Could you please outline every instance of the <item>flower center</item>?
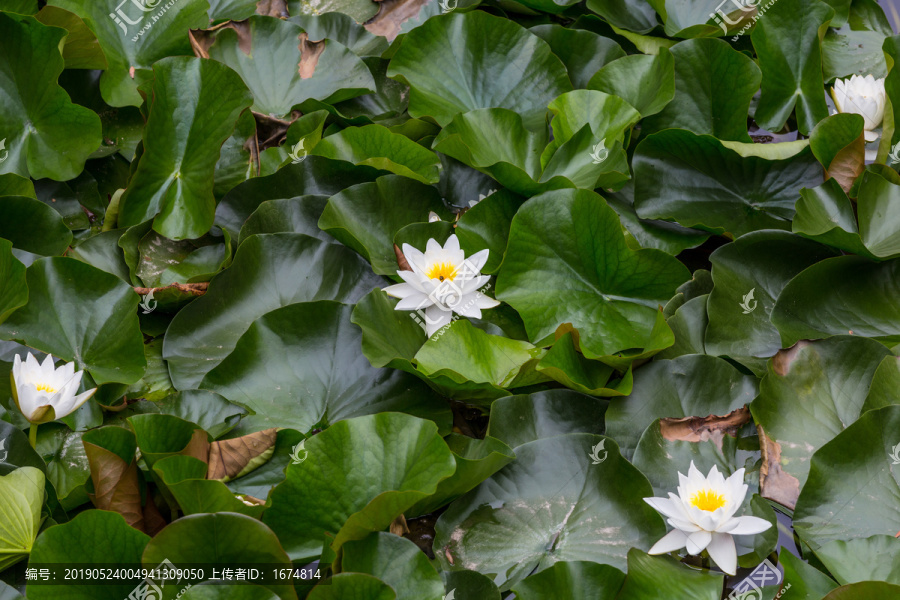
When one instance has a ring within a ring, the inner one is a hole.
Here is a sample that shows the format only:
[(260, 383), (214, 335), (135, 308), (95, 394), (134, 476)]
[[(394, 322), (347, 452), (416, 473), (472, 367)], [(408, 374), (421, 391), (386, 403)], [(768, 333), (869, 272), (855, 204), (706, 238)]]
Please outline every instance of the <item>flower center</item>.
[(43, 391), (52, 394), (56, 393), (56, 389), (47, 384), (36, 384), (36, 390), (39, 391)]
[(441, 281), (448, 279), (452, 281), (455, 277), (457, 272), (456, 266), (451, 263), (440, 262), (442, 263), (433, 263), (426, 273), (427, 276), (431, 279), (437, 279)]
[(725, 505), (725, 499), (722, 495), (712, 490), (701, 490), (694, 494), (691, 499), (691, 504), (701, 510), (712, 512)]

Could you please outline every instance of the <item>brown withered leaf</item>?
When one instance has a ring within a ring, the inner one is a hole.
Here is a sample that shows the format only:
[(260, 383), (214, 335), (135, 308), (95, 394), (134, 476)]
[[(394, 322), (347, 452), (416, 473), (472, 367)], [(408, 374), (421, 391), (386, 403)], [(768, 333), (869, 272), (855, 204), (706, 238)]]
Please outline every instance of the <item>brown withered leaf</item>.
[(837, 153), (825, 172), (826, 179), (834, 178), (839, 184), (845, 193), (849, 193), (853, 183), (865, 168), (865, 142), (863, 133), (855, 140)]
[(429, 0), (384, 0), (379, 7), (379, 11), (370, 21), (365, 24), (365, 28), (372, 34), (386, 37), (390, 43), (399, 35), (403, 23), (412, 18), (416, 18), (423, 7)]
[(153, 538), (159, 532), (166, 527), (167, 523), (152, 498), (148, 495), (146, 503), (143, 509), (145, 532)]
[(95, 507), (102, 510), (117, 512), (122, 515), (130, 526), (146, 533), (144, 515), (142, 507), (137, 463), (135, 459), (128, 463), (115, 453), (100, 446), (83, 441), (95, 493), (88, 495)]
[(195, 429), (191, 439), (187, 445), (180, 453), (182, 455), (194, 457), (208, 464), (208, 459), (210, 452), (210, 444), (208, 440), (208, 435), (203, 429)]
[(811, 342), (805, 340), (801, 340), (788, 349), (779, 350), (772, 359), (772, 367), (774, 372), (778, 375), (782, 377), (786, 376), (790, 370), (792, 364), (796, 359), (801, 349), (811, 344)]
[(227, 21), (205, 30), (199, 29), (193, 30), (189, 30), (188, 35), (191, 46), (194, 53), (198, 58), (209, 58), (208, 50), (215, 40), (215, 34), (222, 29), (232, 29), (237, 33), (239, 49), (249, 56), (252, 48), (251, 42), (250, 25), (245, 21)]
[(780, 444), (766, 435), (762, 426), (758, 425), (762, 463), (760, 471), (760, 495), (794, 510), (800, 491), (800, 484), (798, 479), (784, 471), (781, 464), (781, 448)]
[(255, 459), (268, 459), (274, 451), (277, 434), (276, 427), (236, 438), (214, 442), (210, 445), (207, 478), (228, 481), (237, 477), (247, 469)]
[(286, 0), (259, 0), (256, 5), (256, 12), (261, 15), (281, 18), (286, 19), (289, 17), (288, 6)]
[(399, 536), (403, 536), (410, 531), (408, 526), (404, 515), (401, 514), (393, 520), (389, 527), (389, 532), (395, 535)]
[(307, 33), (303, 32), (298, 36), (300, 41), (298, 47), (301, 53), (301, 59), (298, 65), (298, 73), (302, 79), (308, 79), (313, 76), (319, 59), (325, 50), (326, 46), (325, 41), (313, 41), (309, 40)]
[(751, 416), (749, 407), (745, 406), (723, 416), (711, 415), (703, 417), (695, 416), (680, 418), (660, 418), (660, 430), (663, 437), (670, 441), (685, 441), (692, 442), (713, 441), (721, 451), (725, 434), (736, 437), (741, 427), (750, 421)]
[(394, 249), (397, 260), (398, 265), (400, 270), (405, 271), (413, 271), (409, 264), (405, 256), (400, 248), (397, 244), (394, 244)]
[(156, 295), (166, 290), (175, 290), (199, 297), (205, 294), (208, 288), (210, 282), (202, 282), (198, 283), (174, 283), (167, 286), (154, 288), (138, 287), (133, 288), (137, 294), (144, 296), (152, 292)]

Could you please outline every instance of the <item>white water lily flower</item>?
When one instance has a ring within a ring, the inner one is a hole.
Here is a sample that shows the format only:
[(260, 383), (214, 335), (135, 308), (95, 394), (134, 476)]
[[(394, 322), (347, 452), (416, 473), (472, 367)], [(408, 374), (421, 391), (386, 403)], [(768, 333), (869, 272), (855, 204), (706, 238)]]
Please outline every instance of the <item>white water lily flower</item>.
[(489, 249), (480, 251), (467, 258), (461, 249), (456, 234), (449, 237), (443, 247), (433, 238), (428, 241), (424, 253), (407, 244), (403, 244), (402, 251), (412, 271), (396, 271), (405, 283), (396, 284), (383, 289), (387, 294), (401, 300), (394, 309), (424, 311), (424, 324), (428, 337), (452, 321), (452, 313), (474, 318), (481, 318), (481, 309), (496, 307), (500, 303), (479, 291), (491, 278), (480, 273), (489, 255)]
[(668, 523), (675, 528), (660, 540), (650, 549), (649, 554), (664, 554), (684, 548), (693, 556), (707, 549), (711, 559), (725, 572), (731, 575), (736, 574), (737, 558), (733, 535), (754, 535), (771, 528), (771, 523), (761, 518), (751, 516), (733, 517), (734, 514), (743, 503), (748, 487), (743, 481), (744, 469), (740, 469), (727, 479), (713, 466), (707, 478), (695, 467), (692, 460), (687, 478), (679, 472), (678, 496), (669, 492), (669, 498), (644, 498), (645, 502), (668, 518)]
[(857, 114), (864, 118), (865, 140), (869, 142), (876, 140), (879, 135), (874, 131), (882, 122), (885, 108), (886, 96), (884, 85), (884, 78), (875, 79), (871, 74), (864, 77), (855, 74), (847, 80), (836, 79), (831, 91), (832, 97), (839, 112)]
[(83, 371), (75, 372), (75, 363), (66, 363), (55, 369), (52, 355), (48, 355), (41, 365), (30, 352), (24, 363), (18, 355), (15, 356), (12, 371), (12, 393), (17, 406), (28, 421), (34, 424), (46, 423), (66, 416), (76, 410), (94, 394), (97, 388), (75, 395), (81, 382)]

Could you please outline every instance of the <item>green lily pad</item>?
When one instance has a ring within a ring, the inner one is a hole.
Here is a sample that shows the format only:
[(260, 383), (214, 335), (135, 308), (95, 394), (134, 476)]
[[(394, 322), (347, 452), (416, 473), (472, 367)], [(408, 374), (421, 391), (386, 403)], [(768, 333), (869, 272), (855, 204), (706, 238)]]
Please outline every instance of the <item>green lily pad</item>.
[(294, 106), (310, 98), (327, 103), (333, 103), (375, 90), (375, 83), (370, 72), (362, 60), (341, 44), (333, 40), (310, 40), (301, 27), (291, 22), (273, 17), (256, 15), (243, 22), (232, 24), (207, 34), (215, 39), (207, 50), (209, 57), (226, 65), (239, 74), (253, 95), (253, 111), (281, 118), (289, 114)]
[(859, 187), (857, 202), (860, 238), (868, 251), (878, 258), (886, 259), (900, 256), (900, 186), (872, 172), (866, 171), (862, 176), (862, 181)]
[(829, 115), (823, 92), (823, 65), (821, 39), (830, 22), (835, 16), (835, 12), (828, 4), (815, 0), (780, 0), (768, 6), (764, 17), (756, 23), (751, 36), (762, 73), (761, 96), (755, 112), (755, 120), (763, 127), (771, 131), (779, 131), (795, 109), (799, 131), (808, 136), (817, 123)]
[(882, 345), (874, 341), (854, 336), (837, 336), (816, 342), (800, 342), (790, 349), (781, 351), (769, 361), (768, 371), (760, 384), (760, 393), (750, 406), (754, 417), (778, 450), (770, 459), (769, 471), (773, 473), (771, 484), (763, 483), (763, 494), (790, 507), (806, 481), (810, 466), (810, 459), (816, 451), (855, 421), (860, 416), (874, 373), (889, 351)]
[[(436, 524), (435, 553), (443, 569), (471, 568), (491, 577), (503, 591), (513, 587), (533, 571), (541, 571), (560, 561), (589, 560), (624, 569), (629, 548), (649, 546), (665, 532), (662, 518), (640, 500), (653, 492), (644, 476), (621, 456), (612, 439), (590, 434), (570, 434), (533, 441), (516, 448), (517, 459), (474, 490), (453, 503)], [(601, 462), (592, 464), (591, 453), (602, 443), (606, 444)], [(615, 480), (616, 486), (604, 484)]]
[(28, 300), (28, 290), (26, 282), (25, 267), (12, 254), (12, 243), (5, 239), (0, 239), (0, 281), (4, 282), (0, 288), (0, 324), (18, 308), (25, 305)]
[(792, 230), (796, 233), (836, 248), (871, 258), (876, 259), (865, 247), (859, 234), (855, 212), (852, 204), (836, 179), (830, 179), (812, 189), (805, 188), (800, 190), (801, 197), (796, 204), (796, 215), (792, 223)]
[(664, 418), (679, 419), (686, 417), (705, 417), (709, 415), (725, 416), (751, 402), (757, 393), (757, 382), (754, 377), (743, 374), (723, 359), (704, 355), (688, 355), (670, 360), (657, 360), (635, 371), (633, 391), (627, 398), (611, 398), (606, 414), (606, 434), (616, 439), (625, 457), (631, 457), (643, 432), (656, 419)]
[[(900, 343), (900, 307), (894, 301), (900, 294), (900, 259), (878, 264), (858, 256), (840, 256), (817, 263), (800, 273), (785, 286), (772, 312), (771, 319), (781, 333), (783, 346), (787, 347), (800, 339), (813, 339), (842, 334), (849, 334), (873, 338), (892, 344)], [(853, 306), (853, 311), (847, 311), (846, 306)]]
[(634, 107), (644, 118), (658, 113), (675, 98), (675, 74), (673, 54), (664, 48), (655, 56), (638, 54), (621, 57), (606, 64), (593, 75), (585, 87), (621, 97)]
[(4, 86), (7, 91), (0, 102), (0, 139), (5, 140), (4, 160), (0, 165), (0, 173), (13, 173), (37, 179), (47, 177), (60, 181), (75, 178), (84, 167), (85, 161), (101, 144), (100, 118), (90, 110), (73, 103), (57, 81), (65, 66), (60, 49), (66, 30), (45, 25), (30, 16), (1, 13), (0, 18), (0, 54), (17, 59), (4, 61), (0, 68), (0, 76), (8, 83)]
[(510, 396), (496, 400), (491, 408), (491, 415), (487, 434), (506, 443), (510, 447), (514, 449), (526, 443), (540, 439), (573, 433), (583, 433), (600, 434), (604, 432), (604, 414), (609, 402), (569, 390), (548, 390), (548, 391)]
[[(511, 21), (479, 11), (462, 14), (450, 14), (429, 19), (405, 35), (399, 49), (392, 59), (387, 75), (410, 86), (409, 114), (415, 118), (431, 116), (441, 125), (446, 126), (456, 114), (482, 108), (497, 107), (519, 112), (527, 129), (535, 129), (543, 122), (547, 104), (561, 94), (572, 89), (565, 66), (552, 52), (548, 44)], [(527, 58), (515, 69), (503, 69), (510, 55)]]
[(839, 587), (834, 590), (821, 600), (867, 600), (871, 598), (889, 598), (900, 593), (900, 585), (895, 585), (883, 582), (871, 582), (867, 581)]
[[(729, 232), (735, 236), (761, 229), (789, 229), (798, 188), (816, 186), (822, 182), (822, 171), (811, 151), (805, 148), (788, 157), (767, 158), (753, 155), (742, 155), (737, 144), (726, 145), (710, 136), (699, 136), (683, 130), (666, 130), (647, 137), (638, 146), (634, 154), (635, 208), (640, 218), (674, 220), (686, 227), (695, 227), (716, 233)], [(742, 146), (760, 146), (755, 143)]]
[[(174, 564), (177, 570), (179, 564), (203, 564), (211, 567), (229, 567), (235, 564), (259, 564), (263, 569), (282, 568), (291, 568), (291, 563), (273, 531), (254, 518), (236, 513), (220, 512), (221, 513), (188, 515), (171, 523), (150, 540), (143, 552), (142, 561), (145, 568), (152, 568), (166, 560)], [(262, 584), (283, 600), (296, 600), (297, 594), (289, 583)]]
[(248, 506), (231, 492), (222, 481), (206, 480), (207, 464), (191, 456), (174, 455), (156, 461), (153, 468), (157, 475), (172, 494), (177, 502), (178, 506), (185, 515), (201, 513), (229, 512), (244, 514), (257, 519), (266, 507), (262, 505)]
[(195, 29), (207, 26), (209, 22), (207, 14), (210, 6), (208, 0), (179, 0), (175, 6), (164, 6), (157, 2), (148, 2), (142, 5), (135, 2), (116, 6), (80, 0), (50, 0), (49, 5), (58, 7), (78, 15), (97, 37), (100, 46), (109, 64), (100, 80), (100, 88), (104, 100), (111, 106), (140, 106), (143, 100), (137, 90), (138, 85), (152, 78), (150, 67), (164, 57), (191, 55), (191, 45), (186, 33), (188, 29)]
[[(302, 463), (288, 466), (285, 481), (277, 486), (270, 495), (272, 506), (263, 514), (263, 521), (275, 530), (293, 560), (309, 559), (318, 556), (322, 550), (323, 534), (328, 531), (335, 536), (331, 546), (336, 550), (346, 541), (361, 539), (371, 532), (386, 529), (393, 519), (420, 500), (434, 493), (439, 482), (453, 474), (455, 468), (452, 454), (438, 434), (434, 423), (406, 415), (391, 413), (380, 413), (339, 422), (307, 440), (305, 448), (309, 456)], [(354, 490), (351, 496), (345, 490)]]
[(90, 471), (86, 454), (81, 438), (81, 432), (73, 432), (65, 425), (54, 423), (42, 425), (39, 429), (36, 451), (45, 462), (47, 479), (53, 485), (63, 509), (73, 509), (89, 500), (84, 487), (90, 476)]
[(0, 338), (17, 340), (67, 361), (75, 361), (77, 369), (87, 369), (96, 384), (112, 382), (132, 383), (140, 379), (146, 366), (137, 314), (138, 295), (117, 277), (74, 259), (56, 257), (37, 260), (26, 272), (30, 301), (11, 315), (0, 327)]
[(431, 513), (472, 489), (514, 459), (515, 455), (507, 445), (497, 439), (487, 436), (483, 439), (476, 439), (466, 436), (452, 433), (445, 439), (457, 464), (454, 474), (440, 482), (434, 495), (418, 502), (404, 513), (408, 518)]
[(66, 29), (68, 32), (62, 52), (66, 69), (96, 69), (105, 70), (108, 66), (106, 59), (99, 45), (96, 37), (85, 24), (83, 20), (73, 13), (51, 6), (44, 6), (34, 17), (45, 25)]
[(399, 268), (394, 248), (394, 238), (400, 229), (409, 224), (419, 222), (428, 222), (430, 212), (434, 212), (444, 219), (450, 220), (452, 217), (434, 188), (398, 175), (387, 175), (372, 182), (357, 184), (330, 197), (319, 221), (319, 227), (347, 246), (351, 247), (372, 263), (372, 271), (382, 275), (395, 275)]
[(585, 561), (556, 562), (553, 566), (523, 580), (512, 588), (519, 600), (549, 600), (563, 594), (570, 600), (614, 600), (625, 579), (625, 575), (617, 569), (608, 565)]
[(373, 532), (363, 539), (347, 542), (343, 547), (341, 566), (343, 572), (363, 573), (375, 576), (391, 586), (395, 592), (398, 600), (444, 600), (444, 586), (441, 578), (426, 556), (412, 541), (387, 532)]
[[(710, 38), (681, 41), (669, 50), (674, 58), (674, 98), (657, 114), (645, 122), (650, 132), (670, 128), (681, 128), (700, 134), (709, 134), (719, 139), (746, 142), (751, 141), (747, 131), (747, 116), (751, 99), (759, 88), (762, 74), (754, 61), (721, 40)], [(724, 81), (728, 81), (730, 85), (720, 85)]]
[(461, 248), (469, 255), (484, 249), (490, 250), (487, 260), (481, 271), (484, 274), (491, 274), (497, 271), (502, 261), (507, 246), (511, 221), (524, 199), (504, 188), (489, 195), (464, 212), (457, 220), (455, 232), (459, 239)]
[(380, 172), (370, 167), (358, 167), (342, 161), (336, 161), (322, 157), (308, 156), (299, 164), (288, 164), (271, 175), (250, 179), (238, 185), (222, 198), (216, 209), (216, 224), (229, 231), (233, 238), (237, 239), (242, 226), (249, 216), (265, 201), (297, 198), (302, 196), (315, 194), (331, 196), (350, 186), (367, 181), (374, 181)]
[(572, 389), (593, 396), (610, 396), (627, 395), (631, 390), (631, 377), (630, 372), (619, 382), (611, 383), (610, 379), (614, 371), (613, 367), (598, 361), (588, 359), (579, 353), (572, 332), (568, 332), (557, 340), (536, 366), (538, 371)]
[(428, 184), (438, 183), (440, 176), (440, 162), (436, 154), (400, 134), (392, 132), (384, 126), (372, 124), (361, 127), (349, 127), (333, 135), (326, 137), (312, 148), (313, 154), (337, 160), (342, 160), (358, 165), (370, 166)]
[(825, 544), (816, 551), (816, 555), (834, 576), (840, 584), (846, 584), (864, 581), (883, 581), (900, 585), (900, 549), (893, 535), (875, 535), (868, 538), (858, 538), (845, 541), (837, 540)]
[[(137, 565), (141, 563), (141, 555), (150, 539), (147, 535), (129, 526), (120, 514), (108, 511), (88, 510), (80, 513), (69, 522), (48, 528), (36, 540), (30, 556), (30, 563), (54, 563), (63, 565), (76, 563), (125, 564)], [(82, 585), (40, 583), (28, 585), (27, 594), (28, 599), (47, 600), (122, 600), (134, 591), (137, 581), (105, 582)]]
[(323, 241), (332, 242), (334, 238), (321, 230), (317, 224), (323, 212), (329, 198), (324, 195), (312, 194), (295, 198), (265, 201), (248, 217), (240, 231), (239, 244), (252, 235), (256, 234), (289, 232), (305, 234)]
[(530, 28), (529, 32), (541, 38), (549, 44), (553, 52), (565, 65), (573, 87), (577, 89), (585, 88), (591, 78), (597, 71), (610, 62), (625, 56), (625, 52), (615, 41), (587, 30), (566, 28), (555, 23), (540, 25)]
[[(688, 271), (671, 256), (654, 249), (630, 250), (626, 245), (617, 215), (598, 195), (586, 190), (563, 190), (542, 194), (526, 202), (513, 219), (507, 253), (497, 281), (497, 297), (519, 311), (531, 340), (539, 345), (551, 337), (560, 325), (568, 322), (579, 331), (581, 350), (587, 358), (597, 358), (633, 348), (647, 348), (658, 312), (658, 306), (673, 295), (677, 286), (688, 278)], [(564, 295), (566, 302), (558, 301)], [(614, 262), (615, 268), (607, 268)]]
[(781, 337), (768, 318), (782, 290), (792, 278), (811, 265), (836, 255), (834, 250), (790, 233), (781, 231), (759, 231), (747, 234), (716, 250), (710, 257), (714, 287), (709, 295), (707, 309), (709, 319), (705, 337), (705, 349), (707, 353), (722, 356), (728, 356), (760, 374), (765, 371), (765, 360), (781, 349)]
[[(326, 243), (302, 234), (283, 233), (251, 236), (239, 248), (231, 266), (212, 281), (206, 294), (178, 312), (168, 329), (162, 355), (168, 363), (173, 384), (180, 390), (196, 388), (205, 376), (232, 352), (239, 339), (256, 319), (277, 308), (298, 302), (328, 299), (353, 302), (384, 280), (371, 274), (368, 264), (349, 249)], [(258, 297), (258, 290), (265, 287), (273, 291), (262, 298)], [(331, 273), (327, 280), (322, 279), (322, 273)]]
[(2, 544), (0, 548), (0, 570), (4, 570), (27, 557), (31, 550), (41, 524), (41, 515), (44, 498), (44, 489), (45, 477), (42, 471), (34, 467), (23, 466), (5, 475), (0, 475), (0, 513), (3, 517), (0, 527), (0, 537)]
[(669, 556), (651, 556), (638, 549), (632, 549), (628, 554), (628, 575), (618, 596), (618, 600), (668, 600), (674, 597), (690, 598), (694, 600), (720, 600), (722, 593), (723, 575), (705, 570), (696, 570), (688, 568)]
[(792, 590), (799, 595), (805, 594), (805, 598), (821, 598), (826, 595), (838, 585), (835, 581), (820, 571), (789, 552), (782, 550), (779, 555), (779, 565), (783, 568), (785, 589), (789, 583)]
[(879, 535), (895, 536), (900, 529), (900, 509), (891, 499), (900, 494), (900, 486), (896, 479), (895, 461), (900, 423), (900, 404), (864, 413), (812, 456), (808, 477), (798, 499), (793, 522), (794, 528), (803, 541), (816, 551), (829, 542), (837, 540), (847, 541)]
[(307, 597), (307, 600), (339, 600), (352, 597), (356, 600), (395, 600), (397, 596), (395, 591), (388, 584), (373, 576), (361, 573), (341, 573), (331, 577), (326, 583), (316, 586)]
[(253, 410), (256, 414), (242, 418), (241, 431), (287, 426), (305, 433), (314, 427), (325, 428), (343, 419), (385, 411), (407, 412), (442, 422), (448, 422), (450, 415), (445, 403), (411, 375), (398, 371), (373, 368), (360, 350), (360, 332), (350, 321), (352, 307), (329, 301), (292, 304), (270, 312), (253, 322), (237, 342), (233, 351), (223, 361), (204, 376), (200, 386), (215, 391), (230, 400)]
[[(119, 226), (133, 226), (152, 218), (154, 230), (171, 239), (197, 238), (206, 233), (213, 224), (215, 209), (213, 189), (213, 175), (221, 146), (232, 133), (239, 114), (251, 104), (251, 94), (236, 73), (214, 61), (182, 57), (172, 57), (155, 63), (153, 69), (152, 100), (143, 137), (144, 151), (128, 187), (119, 201)], [(173, 112), (174, 106), (181, 107)]]

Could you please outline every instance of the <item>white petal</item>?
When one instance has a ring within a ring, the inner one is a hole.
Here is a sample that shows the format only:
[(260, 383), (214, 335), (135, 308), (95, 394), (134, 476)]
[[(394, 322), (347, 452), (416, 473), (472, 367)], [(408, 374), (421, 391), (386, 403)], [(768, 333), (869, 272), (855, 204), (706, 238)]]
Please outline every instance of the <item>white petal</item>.
[(864, 130), (864, 138), (866, 142), (872, 142), (878, 139), (879, 138), (879, 134), (873, 131), (866, 130), (865, 132)]
[(382, 290), (390, 296), (397, 298), (404, 298), (417, 293), (422, 293), (407, 283), (401, 283), (399, 284), (395, 284), (382, 289)]
[(688, 520), (684, 520), (676, 518), (670, 518), (666, 521), (675, 528), (676, 528), (687, 533), (691, 533), (702, 530), (699, 526), (692, 522)]
[(435, 255), (441, 252), (443, 249), (437, 240), (432, 238), (427, 241), (425, 255), (426, 253), (426, 262), (431, 262), (432, 258), (429, 254)]
[(450, 252), (454, 253), (460, 251), (460, 246), (459, 241), (456, 235), (454, 233), (448, 237), (442, 249), (446, 252)]
[[(726, 524), (729, 526), (727, 533), (734, 535), (754, 535), (767, 530), (772, 526), (770, 522), (761, 518), (750, 516), (741, 516), (733, 519)], [(738, 521), (735, 525), (731, 526), (734, 521)]]
[(18, 405), (20, 410), (26, 419), (30, 420), (38, 407), (38, 395), (33, 385), (26, 383), (16, 387), (17, 391)]
[(684, 519), (686, 515), (679, 501), (677, 503), (670, 498), (651, 497), (643, 499), (646, 503), (665, 516), (680, 519)]
[(414, 272), (420, 273), (424, 271), (426, 261), (422, 252), (408, 244), (403, 244), (402, 248), (402, 252), (408, 263)]
[(737, 564), (736, 548), (732, 536), (726, 533), (713, 533), (711, 541), (706, 548), (713, 562), (721, 569), (729, 575), (735, 575)]
[(29, 352), (26, 358), (26, 370), (36, 373), (39, 373), (41, 368), (40, 364), (34, 356), (34, 355)]
[(52, 355), (48, 354), (45, 358), (43, 363), (39, 366), (45, 374), (51, 372), (55, 371), (54, 361)]
[(461, 300), (457, 306), (453, 307), (453, 311), (462, 316), (479, 319), (482, 317), (480, 308), (477, 305), (475, 294), (470, 294), (462, 297)]
[(698, 554), (704, 550), (709, 544), (711, 540), (711, 533), (707, 531), (702, 530), (700, 531), (694, 532), (688, 535), (686, 542), (686, 548), (689, 554), (694, 555)]
[(67, 402), (65, 406), (59, 410), (55, 410), (55, 415), (57, 419), (64, 417), (81, 407), (88, 399), (92, 397), (98, 388), (94, 388), (76, 396)]
[(419, 291), (400, 300), (394, 310), (422, 310), (434, 304), (433, 300), (427, 295)]
[(663, 554), (684, 548), (687, 538), (686, 534), (675, 528), (667, 534), (652, 546), (648, 553), (652, 555)]
[(489, 256), (489, 249), (484, 249), (470, 256), (467, 260), (475, 271), (480, 272), (484, 266)]
[(478, 293), (476, 297), (476, 306), (481, 309), (487, 309), (492, 308), (498, 306), (500, 302), (481, 293)]
[(452, 318), (452, 312), (443, 310), (438, 305), (432, 305), (425, 310), (426, 333), (429, 337), (443, 327), (451, 322)]

